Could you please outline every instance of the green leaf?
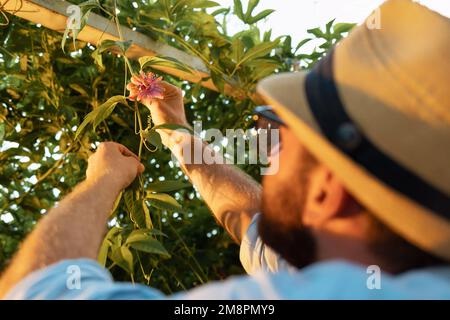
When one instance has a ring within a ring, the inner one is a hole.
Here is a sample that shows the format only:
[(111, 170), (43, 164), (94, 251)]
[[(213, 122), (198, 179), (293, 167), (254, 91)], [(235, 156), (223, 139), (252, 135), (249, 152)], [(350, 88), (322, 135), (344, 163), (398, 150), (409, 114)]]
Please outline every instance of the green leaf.
[(1, 122), (0, 125), (0, 147), (2, 146), (5, 135), (5, 132), (6, 128), (5, 130), (6, 127), (4, 122)]
[(105, 69), (103, 62), (102, 55), (97, 48), (92, 52), (91, 56), (94, 60), (95, 64), (99, 67), (100, 71), (104, 71)]
[(216, 16), (222, 14), (226, 15), (228, 12), (229, 14), (230, 8), (221, 8), (219, 9), (218, 9), (212, 12), (211, 15)]
[(124, 245), (120, 248), (121, 250), (121, 254), (124, 260), (127, 264), (130, 271), (128, 272), (133, 273), (133, 267), (134, 263), (133, 256), (131, 252), (128, 247)]
[(134, 249), (148, 253), (152, 253), (162, 255), (168, 258), (170, 257), (170, 255), (166, 249), (164, 247), (158, 240), (149, 238), (145, 240), (131, 243), (130, 246)]
[(145, 129), (142, 135), (143, 135), (144, 139), (151, 144), (157, 149), (155, 150), (160, 150), (162, 147), (162, 142), (160, 134), (156, 131), (152, 129)]
[(354, 23), (338, 23), (334, 25), (333, 30), (335, 35), (339, 35), (343, 33), (349, 32), (356, 24)]
[(279, 67), (279, 64), (277, 60), (269, 57), (270, 58), (260, 58), (252, 60), (246, 63), (246, 66), (255, 69), (263, 68), (268, 66)]
[(175, 124), (166, 123), (161, 125), (155, 126), (151, 129), (145, 129), (143, 133), (142, 134), (145, 140), (154, 146), (157, 149), (154, 151), (162, 149), (162, 142), (160, 134), (155, 130), (160, 129), (181, 130), (183, 130), (192, 134), (193, 134), (193, 130), (187, 127)]
[(327, 23), (326, 26), (326, 33), (329, 34), (331, 33), (331, 29), (333, 24), (335, 20), (336, 19), (333, 19)]
[(134, 206), (133, 209), (134, 210), (130, 212), (130, 219), (140, 228), (146, 228), (147, 226), (145, 217), (145, 213), (143, 209), (142, 204), (141, 202), (137, 202)]
[(209, 8), (219, 6), (220, 4), (216, 2), (207, 0), (189, 0), (187, 2), (191, 8)]
[(319, 46), (319, 48), (329, 50), (327, 49), (331, 48), (332, 44), (333, 43), (331, 43), (327, 41), (327, 42), (324, 43)]
[(97, 7), (99, 7), (99, 4), (97, 0), (89, 0), (77, 5), (80, 7), (81, 11), (80, 24), (80, 28), (79, 30), (75, 29), (71, 30), (69, 29), (69, 25), (67, 22), (66, 27), (62, 38), (61, 45), (62, 51), (65, 52), (65, 44), (70, 31), (72, 31), (72, 35), (74, 46), (75, 48), (75, 41), (78, 35), (84, 27), (85, 26), (88, 19), (89, 14), (91, 10)]
[(126, 244), (136, 250), (145, 252), (149, 253), (153, 253), (163, 255), (170, 258), (170, 255), (161, 243), (157, 240), (151, 236), (159, 233), (165, 235), (158, 230), (146, 230), (142, 229), (140, 230), (136, 230), (131, 233), (126, 240)]
[(286, 36), (283, 42), (282, 46), (283, 50), (282, 54), (289, 55), (291, 54), (292, 48), (292, 40), (291, 36)]
[(142, 241), (152, 237), (153, 236), (162, 236), (166, 237), (168, 236), (161, 231), (153, 228), (154, 229), (145, 229), (133, 230), (129, 235), (126, 241), (126, 244), (130, 244), (130, 243)]
[(278, 65), (273, 63), (267, 63), (265, 64), (264, 64), (259, 68), (254, 69), (254, 70), (251, 75), (252, 79), (253, 79), (256, 81), (266, 77), (274, 73), (275, 70), (277, 69)]
[(142, 70), (147, 67), (153, 67), (155, 66), (171, 68), (175, 69), (192, 74), (193, 73), (192, 68), (191, 68), (187, 65), (174, 58), (165, 56), (145, 56), (140, 58), (139, 57), (139, 61), (141, 69)]
[(268, 54), (278, 45), (279, 41), (279, 38), (275, 41), (266, 43), (262, 43), (248, 50), (242, 58), (242, 59), (239, 63), (239, 64), (243, 64), (247, 61), (260, 57), (264, 56)]
[(232, 45), (232, 49), (231, 58), (237, 63), (239, 63), (244, 55), (245, 51), (245, 47), (241, 39), (241, 37), (237, 37), (233, 39)]
[(118, 48), (120, 52), (123, 56), (132, 44), (132, 40), (126, 41), (116, 41), (108, 39), (107, 39), (105, 40), (104, 40), (99, 44), (97, 49), (99, 53), (102, 53), (106, 51), (113, 51)]
[(127, 101), (125, 97), (123, 96), (114, 96), (110, 98), (107, 101), (97, 108), (98, 110), (92, 124), (94, 129), (104, 120), (112, 113), (115, 107), (118, 103), (122, 103), (127, 106)]
[(192, 134), (194, 134), (193, 130), (187, 127), (181, 125), (168, 123), (166, 123), (164, 124), (158, 125), (153, 127), (151, 130), (163, 129), (178, 130), (184, 130)]
[(100, 265), (105, 266), (107, 258), (108, 252), (112, 244), (111, 240), (115, 235), (121, 231), (121, 228), (115, 227), (114, 227), (109, 230), (104, 239), (100, 248), (97, 260)]
[(160, 193), (156, 194), (148, 193), (146, 199), (148, 199), (151, 206), (157, 208), (157, 209), (166, 210), (174, 212), (181, 212), (185, 213), (186, 211), (181, 206), (174, 198), (169, 195)]
[(171, 205), (172, 206), (177, 208), (181, 208), (181, 206), (177, 201), (176, 199), (169, 195), (164, 193), (147, 193), (146, 198), (147, 199), (152, 200), (156, 200), (164, 202)]
[(172, 211), (173, 212), (177, 212), (186, 213), (187, 211), (181, 207), (174, 206), (166, 202), (155, 199), (153, 199), (150, 201), (150, 205), (155, 208), (162, 210)]
[(133, 256), (131, 252), (128, 247), (129, 246), (124, 245), (123, 246), (115, 248), (112, 252), (110, 256), (111, 260), (115, 263), (120, 267), (129, 273), (133, 274), (133, 264), (134, 266)]
[(111, 243), (109, 239), (104, 239), (100, 248), (97, 259), (97, 262), (101, 265), (105, 267), (106, 265), (107, 258), (109, 249), (110, 249), (111, 245)]
[(305, 38), (307, 39), (304, 39), (298, 43), (294, 52), (294, 54), (304, 45), (313, 39), (309, 38)]
[(243, 22), (245, 19), (243, 11), (242, 4), (240, 0), (234, 0), (234, 14), (236, 14)]
[(242, 31), (237, 33), (233, 36), (233, 40), (238, 39), (241, 41), (244, 46), (244, 48), (251, 48), (260, 43), (261, 43), (260, 38), (260, 33), (259, 29), (255, 28), (251, 28), (251, 29)]
[(123, 196), (126, 208), (128, 212), (132, 212), (134, 209), (134, 191), (131, 189), (129, 188), (124, 191)]
[(320, 38), (324, 38), (325, 36), (325, 35), (320, 28), (315, 28), (311, 29), (308, 29), (307, 32), (314, 35), (315, 37)]
[(120, 203), (122, 198), (123, 192), (124, 191), (121, 191), (116, 199), (114, 203), (113, 208), (110, 215), (112, 216), (115, 212), (119, 206)]
[(65, 44), (70, 32), (70, 30), (68, 24), (67, 24), (66, 28), (63, 34), (61, 44), (62, 51), (65, 53)]
[(272, 9), (267, 9), (265, 10), (264, 10), (255, 16), (248, 19), (248, 23), (252, 24), (256, 23), (261, 20), (265, 18), (274, 12), (276, 11)]
[(89, 1), (85, 1), (77, 5), (80, 7), (86, 9), (84, 10), (93, 9), (99, 7), (100, 5), (98, 0), (87, 0)]
[(149, 229), (137, 229), (139, 230), (134, 230), (129, 234), (125, 243), (129, 245), (130, 244), (134, 242), (137, 242), (145, 240), (149, 238), (150, 236), (148, 230)]
[(242, 4), (240, 0), (234, 0), (234, 14), (242, 21), (247, 24), (251, 25), (263, 19), (275, 11), (271, 9), (268, 9), (264, 10), (254, 16), (253, 17), (253, 12), (257, 5), (259, 4), (260, 0), (250, 0), (248, 1), (248, 5), (245, 13), (243, 11)]
[(75, 134), (75, 140), (89, 123), (93, 125), (93, 129), (95, 132), (96, 127), (103, 121), (110, 116), (117, 104), (120, 103), (127, 105), (126, 97), (122, 96), (113, 96), (104, 103), (96, 108), (86, 115), (83, 121), (78, 128)]
[(246, 17), (247, 21), (251, 18), (253, 10), (254, 10), (259, 3), (260, 0), (249, 0), (248, 3), (247, 10), (245, 14), (245, 19)]
[(159, 181), (148, 184), (146, 189), (149, 191), (154, 192), (170, 192), (178, 190), (192, 186), (190, 185), (192, 184), (176, 180), (167, 180), (163, 181)]
[(151, 229), (153, 228), (153, 224), (151, 219), (150, 212), (146, 203), (144, 199), (142, 201), (142, 207), (144, 215), (145, 221), (145, 225), (147, 229)]
[(145, 216), (145, 212), (143, 206), (143, 201), (138, 201), (135, 197), (135, 192), (131, 189), (127, 189), (124, 194), (124, 199), (127, 210), (133, 223), (139, 228), (147, 228), (148, 221)]
[(272, 31), (272, 29), (268, 29), (270, 30), (265, 31), (263, 37), (263, 42), (267, 42), (271, 41)]
[(85, 89), (83, 88), (79, 85), (75, 83), (71, 83), (70, 85), (69, 83), (69, 87), (74, 90), (80, 94), (85, 97), (89, 97), (89, 96)]

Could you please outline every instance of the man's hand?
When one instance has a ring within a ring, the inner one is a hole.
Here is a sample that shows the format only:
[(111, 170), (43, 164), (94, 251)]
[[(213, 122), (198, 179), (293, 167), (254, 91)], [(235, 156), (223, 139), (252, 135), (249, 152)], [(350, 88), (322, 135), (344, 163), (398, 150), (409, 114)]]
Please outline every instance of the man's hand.
[(97, 151), (88, 159), (88, 167), (86, 173), (86, 180), (89, 182), (93, 182), (104, 179), (118, 190), (122, 190), (132, 183), (136, 177), (144, 171), (144, 167), (137, 156), (123, 145), (113, 142), (104, 142), (99, 145)]
[(124, 146), (113, 142), (106, 142), (99, 145), (97, 152), (89, 158), (86, 180), (81, 183), (43, 218), (39, 222), (34, 231), (28, 236), (10, 265), (0, 280), (0, 298), (4, 295), (18, 282), (31, 272), (65, 259), (72, 259), (83, 258), (96, 259), (105, 231), (107, 221), (115, 200), (121, 190), (129, 185), (144, 169), (137, 156)]
[(152, 119), (155, 125), (159, 125), (167, 123), (176, 124), (187, 127), (189, 126), (186, 119), (184, 108), (183, 97), (181, 89), (166, 82), (162, 82), (162, 86), (163, 86), (165, 90), (164, 95), (164, 99), (160, 100), (158, 99), (154, 99), (151, 104), (146, 105), (149, 109), (151, 113)]

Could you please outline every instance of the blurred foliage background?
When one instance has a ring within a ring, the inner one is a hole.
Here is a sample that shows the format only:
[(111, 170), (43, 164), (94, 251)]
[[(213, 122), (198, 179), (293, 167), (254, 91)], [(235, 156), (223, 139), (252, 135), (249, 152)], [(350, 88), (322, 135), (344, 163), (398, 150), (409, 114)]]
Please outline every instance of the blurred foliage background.
[[(5, 268), (23, 238), (31, 231), (38, 220), (78, 183), (84, 179), (88, 156), (102, 140), (115, 140), (138, 152), (140, 140), (135, 131), (135, 114), (131, 108), (118, 104), (111, 114), (102, 118), (95, 131), (89, 126), (75, 140), (75, 132), (86, 115), (100, 106), (112, 96), (124, 94), (124, 84), (129, 78), (123, 58), (107, 51), (99, 52), (92, 44), (66, 39), (63, 35), (3, 12), (0, 30), (0, 270)], [(308, 30), (312, 38), (293, 44), (290, 36), (274, 37), (270, 32), (260, 33), (258, 23), (270, 23), (270, 9), (259, 9), (257, 0), (245, 1), (235, 0), (233, 8), (223, 8), (213, 1), (201, 0), (118, 0), (70, 1), (81, 6), (84, 19), (92, 11), (116, 22), (201, 58), (210, 70), (211, 77), (221, 93), (163, 74), (165, 80), (183, 88), (188, 121), (201, 120), (204, 128), (250, 128), (254, 125), (251, 114), (255, 104), (252, 98), (257, 80), (273, 73), (309, 68), (352, 28), (353, 24), (329, 22), (325, 27)], [(142, 162), (147, 166), (142, 181), (144, 188), (154, 189), (164, 195), (160, 202), (132, 199), (122, 196), (117, 202), (99, 259), (111, 272), (116, 280), (132, 281), (147, 284), (168, 293), (184, 290), (211, 280), (220, 279), (243, 272), (238, 259), (239, 248), (216, 222), (204, 202), (166, 150), (162, 149), (155, 152), (142, 151)], [(241, 32), (231, 35), (227, 31), (227, 17), (233, 14), (240, 18), (244, 26)], [(229, 97), (222, 92), (225, 82), (233, 82), (238, 94)], [(245, 165), (241, 168), (259, 180), (258, 166)], [(312, 39), (318, 43), (312, 52), (302, 52), (302, 46)], [(145, 215), (152, 222), (140, 227), (133, 215)], [(144, 107), (138, 110), (144, 120), (149, 113)], [(132, 67), (138, 69), (138, 62), (131, 61)]]

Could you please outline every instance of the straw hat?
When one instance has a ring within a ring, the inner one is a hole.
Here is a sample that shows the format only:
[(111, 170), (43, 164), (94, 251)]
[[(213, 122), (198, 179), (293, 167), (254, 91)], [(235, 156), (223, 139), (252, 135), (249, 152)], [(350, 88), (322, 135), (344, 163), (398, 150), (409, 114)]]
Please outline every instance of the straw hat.
[(263, 79), (258, 85), (258, 91), (295, 133), (310, 152), (335, 173), (355, 197), (381, 220), (404, 238), (426, 251), (450, 261), (450, 20), (414, 2), (407, 0), (389, 0), (379, 8), (380, 28), (372, 28), (369, 21), (357, 27), (309, 72), (283, 73)]

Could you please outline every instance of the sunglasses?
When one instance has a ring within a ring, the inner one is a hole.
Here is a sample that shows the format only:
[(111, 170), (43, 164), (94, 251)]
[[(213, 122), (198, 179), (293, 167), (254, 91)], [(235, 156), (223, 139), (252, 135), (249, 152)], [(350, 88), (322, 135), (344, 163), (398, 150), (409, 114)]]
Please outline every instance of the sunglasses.
[(253, 115), (253, 119), (256, 123), (255, 129), (259, 132), (262, 130), (266, 130), (269, 141), (267, 146), (271, 153), (274, 152), (279, 151), (281, 146), (281, 134), (276, 142), (271, 140), (272, 135), (270, 130), (279, 130), (280, 127), (285, 125), (284, 121), (276, 114), (270, 106), (257, 106), (254, 110)]
[(285, 126), (285, 124), (283, 120), (276, 114), (270, 106), (257, 106), (254, 110), (253, 114), (254, 114), (253, 118), (256, 122), (257, 126), (257, 130), (259, 127), (259, 125), (266, 128), (267, 126), (279, 128), (281, 126)]

